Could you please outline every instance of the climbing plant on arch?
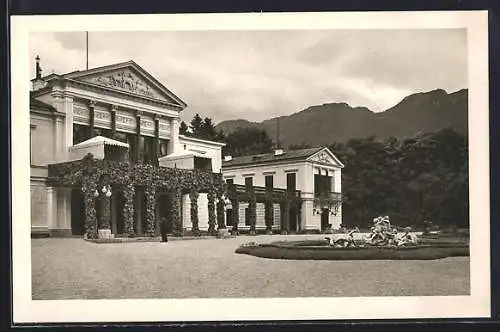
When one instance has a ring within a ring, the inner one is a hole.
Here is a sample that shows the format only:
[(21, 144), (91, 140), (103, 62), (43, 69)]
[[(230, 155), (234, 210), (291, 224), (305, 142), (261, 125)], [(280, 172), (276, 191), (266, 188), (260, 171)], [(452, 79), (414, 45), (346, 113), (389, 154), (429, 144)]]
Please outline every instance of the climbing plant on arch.
[[(182, 235), (182, 223), (180, 211), (180, 198), (183, 193), (190, 193), (192, 197), (197, 197), (198, 193), (209, 193), (209, 199), (214, 200), (221, 197), (224, 192), (224, 185), (221, 174), (209, 172), (204, 170), (190, 170), (162, 167), (145, 164), (133, 164), (117, 161), (94, 159), (91, 153), (81, 160), (49, 165), (48, 184), (52, 186), (58, 186), (81, 187), (84, 196), (85, 212), (85, 229), (88, 238), (97, 238), (98, 218), (95, 207), (96, 194), (101, 176), (106, 175), (110, 185), (123, 191), (125, 202), (123, 212), (126, 233), (130, 236), (134, 236), (134, 199), (136, 187), (143, 187), (146, 199), (146, 235), (153, 236), (157, 234), (155, 210), (156, 194), (159, 188), (173, 193), (172, 218), (174, 229), (174, 235)], [(193, 228), (197, 228), (197, 214), (192, 214)], [(214, 215), (212, 215), (210, 223), (215, 225)], [(212, 201), (211, 206), (215, 206)]]

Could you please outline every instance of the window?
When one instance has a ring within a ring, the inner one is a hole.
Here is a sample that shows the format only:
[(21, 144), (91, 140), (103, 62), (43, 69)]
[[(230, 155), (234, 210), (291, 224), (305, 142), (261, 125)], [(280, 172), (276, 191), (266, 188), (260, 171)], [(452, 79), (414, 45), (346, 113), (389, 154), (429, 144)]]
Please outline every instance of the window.
[(144, 163), (151, 164), (156, 164), (157, 160), (157, 158), (155, 148), (155, 138), (151, 137), (144, 137), (143, 155), (144, 155), (143, 159)]
[(137, 150), (137, 144), (136, 135), (134, 134), (127, 134), (127, 142), (129, 145), (129, 161), (130, 163), (134, 163), (136, 162)]
[(73, 124), (73, 145), (75, 145), (89, 139), (90, 138), (88, 126), (77, 124)]
[(226, 184), (231, 185), (235, 184), (234, 183), (234, 179), (226, 179)]
[(314, 179), (315, 193), (318, 194), (327, 194), (331, 192), (332, 186), (332, 177), (323, 175), (316, 174)]
[(287, 190), (290, 191), (296, 191), (296, 173), (287, 173)]
[(160, 139), (160, 156), (163, 156), (167, 155), (168, 140)]
[(197, 169), (201, 169), (205, 170), (212, 171), (212, 160), (209, 158), (198, 157), (194, 157), (194, 168)]
[(251, 177), (246, 177), (245, 180), (245, 186), (246, 190), (251, 190), (253, 186), (253, 178)]
[(265, 178), (265, 187), (269, 189), (272, 189), (273, 187), (273, 175), (266, 175)]

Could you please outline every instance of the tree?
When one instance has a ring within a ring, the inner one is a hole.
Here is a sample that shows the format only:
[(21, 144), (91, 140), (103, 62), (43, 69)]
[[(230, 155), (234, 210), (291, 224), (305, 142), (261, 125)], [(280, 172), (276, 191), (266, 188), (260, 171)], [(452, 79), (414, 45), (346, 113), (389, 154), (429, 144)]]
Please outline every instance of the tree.
[(203, 130), (203, 121), (201, 117), (200, 117), (198, 113), (196, 113), (191, 122), (190, 125), (191, 132), (193, 136), (202, 138), (201, 137)]
[(373, 138), (353, 139), (344, 144), (336, 142), (329, 147), (345, 166), (342, 172), (343, 204), (343, 222), (348, 225), (356, 225), (360, 227), (367, 227), (372, 219), (379, 215), (389, 215), (395, 224), (401, 226), (408, 225), (423, 227), (425, 219), (443, 227), (469, 227), (468, 176), (468, 158), (467, 139), (453, 131), (447, 129), (435, 133), (420, 135), (403, 139), (389, 138), (385, 140), (377, 140)]
[(217, 132), (211, 118), (205, 117), (204, 121), (203, 121), (200, 134), (201, 138), (214, 141), (217, 139)]
[(183, 121), (182, 121), (179, 128), (179, 134), (184, 135), (186, 135), (188, 133), (188, 129), (189, 129), (185, 122)]
[(257, 154), (271, 152), (273, 148), (273, 142), (264, 129), (260, 129), (253, 127), (246, 127), (244, 128), (240, 128), (226, 136), (226, 146), (224, 150), (224, 153), (234, 156)]

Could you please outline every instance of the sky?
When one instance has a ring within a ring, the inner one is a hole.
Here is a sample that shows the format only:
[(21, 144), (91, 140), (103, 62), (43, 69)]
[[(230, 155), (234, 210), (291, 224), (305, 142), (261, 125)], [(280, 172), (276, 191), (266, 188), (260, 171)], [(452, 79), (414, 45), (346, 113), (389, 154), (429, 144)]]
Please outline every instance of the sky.
[[(409, 94), (439, 89), (453, 92), (467, 87), (467, 45), (465, 29), (421, 29), (417, 30), (327, 30), (207, 31), (129, 32), (89, 32), (89, 68), (133, 60), (155, 77), (188, 105), (182, 116), (188, 123), (195, 113), (212, 118), (215, 123), (231, 119), (243, 119), (257, 121), (298, 112), (310, 106), (328, 103), (345, 102), (351, 106), (364, 106), (375, 112), (383, 111), (393, 106)], [(35, 75), (35, 56), (40, 55), (43, 75), (54, 73), (62, 74), (77, 70), (84, 70), (86, 65), (85, 32), (59, 32), (55, 33), (37, 33), (30, 36), (30, 53), (32, 61), (31, 78)]]

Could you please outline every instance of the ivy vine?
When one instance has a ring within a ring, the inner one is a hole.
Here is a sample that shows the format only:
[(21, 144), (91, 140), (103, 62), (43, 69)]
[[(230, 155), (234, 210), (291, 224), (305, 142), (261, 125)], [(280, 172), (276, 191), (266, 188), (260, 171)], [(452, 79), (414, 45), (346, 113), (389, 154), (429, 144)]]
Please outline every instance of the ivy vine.
[(209, 191), (207, 195), (208, 203), (208, 233), (214, 235), (215, 235), (216, 231), (215, 227), (216, 225), (215, 196), (215, 195), (213, 191)]

